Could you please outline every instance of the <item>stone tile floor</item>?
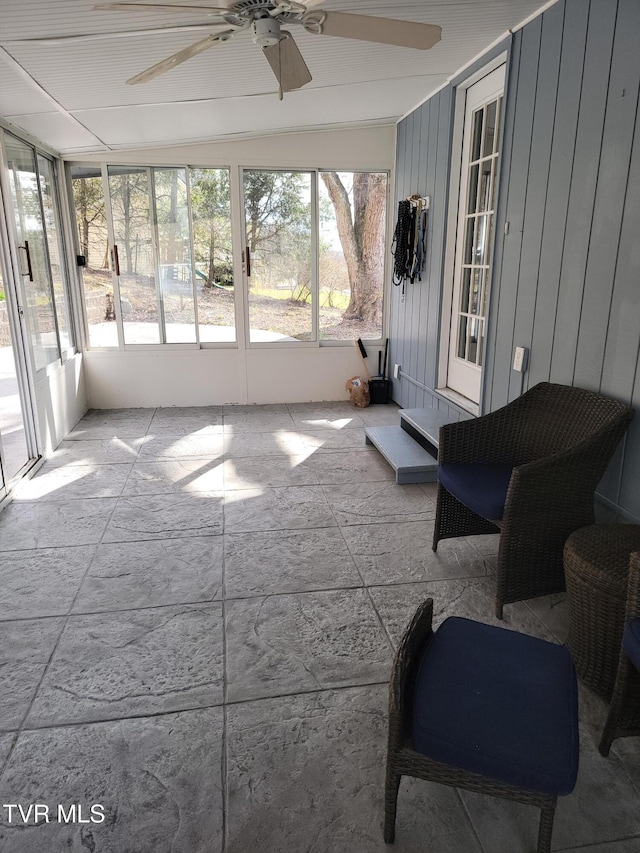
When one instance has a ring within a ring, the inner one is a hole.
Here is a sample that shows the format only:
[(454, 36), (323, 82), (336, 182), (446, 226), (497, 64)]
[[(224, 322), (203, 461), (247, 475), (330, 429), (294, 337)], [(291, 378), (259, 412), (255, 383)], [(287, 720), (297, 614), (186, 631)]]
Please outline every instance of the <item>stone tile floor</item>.
[[(377, 853), (515, 853), (534, 850), (538, 815), (533, 809), (408, 779), (400, 789), (396, 844), (387, 849), (381, 832), (386, 728), (386, 686), (395, 647), (413, 610), (426, 596), (434, 597), (436, 622), (456, 613), (491, 623), (496, 536), (442, 542), (436, 555), (429, 548), (435, 507), (433, 485), (397, 487), (389, 468), (364, 441), (364, 424), (397, 423), (396, 407), (379, 406), (360, 411), (339, 403), (89, 412), (0, 517), (0, 804), (48, 804), (51, 818), (36, 825), (0, 810), (0, 849), (5, 853), (250, 853)], [(595, 749), (606, 711), (603, 701), (581, 688), (581, 765), (576, 792), (558, 803), (553, 849), (605, 853), (640, 851), (640, 742), (619, 740), (606, 760)], [(506, 607), (504, 626), (562, 643), (567, 629), (567, 607), (561, 595)], [(57, 805), (81, 804), (84, 824), (58, 821)], [(102, 804), (106, 821), (92, 824), (89, 808)]]

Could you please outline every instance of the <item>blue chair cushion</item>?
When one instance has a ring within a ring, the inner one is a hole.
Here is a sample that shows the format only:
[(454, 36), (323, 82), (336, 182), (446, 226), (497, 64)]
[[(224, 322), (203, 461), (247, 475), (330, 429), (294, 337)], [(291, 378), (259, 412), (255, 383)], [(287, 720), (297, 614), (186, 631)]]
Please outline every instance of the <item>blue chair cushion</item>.
[(498, 520), (502, 519), (508, 486), (514, 465), (502, 463), (445, 463), (439, 466), (439, 482), (458, 500), (478, 515), (489, 520)]
[(626, 623), (623, 638), (623, 648), (626, 654), (635, 667), (640, 671), (640, 618), (636, 618)]
[(515, 632), (456, 617), (449, 617), (433, 635), (420, 663), (414, 691), (413, 728), (414, 749), (436, 761), (520, 788), (553, 795), (569, 794), (576, 783), (579, 748), (576, 674), (570, 654), (565, 647)]

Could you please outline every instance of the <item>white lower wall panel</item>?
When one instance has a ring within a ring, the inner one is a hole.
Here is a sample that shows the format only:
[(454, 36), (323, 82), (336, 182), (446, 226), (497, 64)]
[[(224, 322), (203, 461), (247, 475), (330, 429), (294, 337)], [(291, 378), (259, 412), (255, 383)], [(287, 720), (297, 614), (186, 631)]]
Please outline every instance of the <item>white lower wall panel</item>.
[[(131, 352), (85, 352), (85, 364), (88, 406), (94, 408), (197, 406), (242, 403), (256, 403), (300, 402), (349, 399), (344, 384), (352, 375), (363, 375), (363, 366), (355, 345), (343, 347), (250, 349), (246, 351), (216, 349)], [(370, 373), (376, 373), (378, 348), (368, 347)]]
[(43, 454), (47, 456), (52, 452), (87, 410), (87, 398), (85, 388), (84, 366), (82, 354), (76, 354), (72, 359), (54, 369), (35, 384), (35, 399), (38, 423), (38, 427)]

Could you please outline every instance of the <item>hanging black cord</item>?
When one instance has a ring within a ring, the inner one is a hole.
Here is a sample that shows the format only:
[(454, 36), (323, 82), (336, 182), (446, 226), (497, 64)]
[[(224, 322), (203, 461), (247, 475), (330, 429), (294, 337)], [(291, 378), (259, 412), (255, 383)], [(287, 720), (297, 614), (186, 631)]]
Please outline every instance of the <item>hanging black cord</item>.
[(397, 286), (403, 283), (408, 273), (408, 260), (410, 249), (411, 219), (411, 204), (407, 199), (398, 203), (398, 215), (391, 252), (394, 257), (393, 284)]

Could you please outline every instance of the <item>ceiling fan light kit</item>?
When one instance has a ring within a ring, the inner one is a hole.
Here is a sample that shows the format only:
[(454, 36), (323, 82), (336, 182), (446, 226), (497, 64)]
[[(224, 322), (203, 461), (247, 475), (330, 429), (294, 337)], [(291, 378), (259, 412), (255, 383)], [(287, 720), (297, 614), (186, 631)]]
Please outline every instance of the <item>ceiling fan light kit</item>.
[(194, 14), (215, 19), (209, 25), (232, 28), (215, 33), (176, 53), (127, 80), (132, 85), (148, 82), (207, 49), (229, 40), (246, 30), (250, 30), (253, 42), (261, 48), (278, 82), (280, 100), (284, 93), (298, 89), (310, 82), (312, 77), (291, 33), (282, 29), (282, 24), (298, 26), (311, 35), (338, 37), (408, 48), (428, 50), (441, 40), (441, 28), (437, 25), (309, 8), (317, 0), (309, 0), (309, 5), (293, 0), (236, 0), (225, 7), (215, 6), (178, 5), (168, 3), (120, 2), (102, 4), (93, 8), (102, 11), (161, 11)]

